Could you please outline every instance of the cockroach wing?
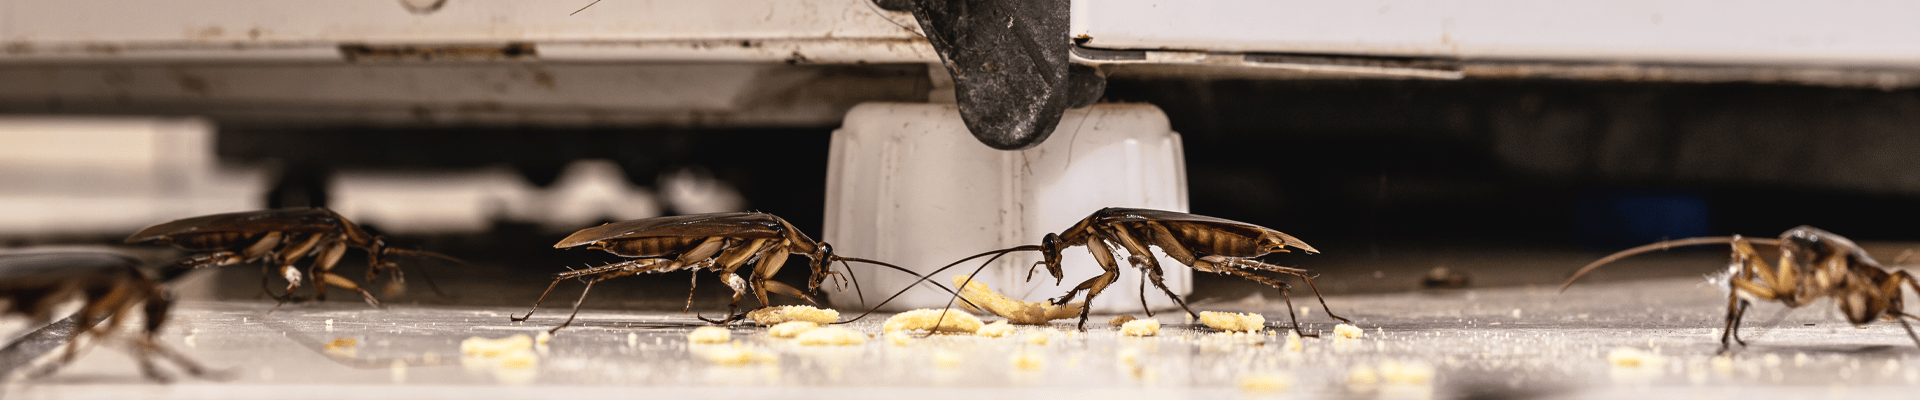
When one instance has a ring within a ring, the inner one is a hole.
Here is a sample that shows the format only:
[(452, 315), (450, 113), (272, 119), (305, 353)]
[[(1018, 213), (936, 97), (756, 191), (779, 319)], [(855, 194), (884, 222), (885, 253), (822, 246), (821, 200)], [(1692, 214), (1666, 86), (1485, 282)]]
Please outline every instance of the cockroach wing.
[(111, 279), (128, 273), (141, 264), (139, 260), (117, 253), (98, 251), (37, 251), (33, 252), (15, 252), (0, 254), (0, 292), (51, 288), (80, 279)]
[(272, 231), (287, 232), (322, 232), (336, 230), (343, 219), (333, 211), (323, 208), (288, 208), (280, 209), (217, 214), (181, 219), (146, 227), (125, 239), (124, 243), (136, 243), (153, 241), (176, 235), (233, 232), (259, 233)]
[[(1256, 242), (1261, 238), (1270, 236), (1281, 243), (1317, 254), (1317, 250), (1296, 238), (1269, 228), (1243, 222), (1208, 216), (1162, 210), (1110, 207), (1098, 211), (1088, 218), (1095, 224), (1137, 222), (1157, 222), (1167, 226), (1177, 236), (1183, 236), (1183, 239), (1200, 239), (1192, 236), (1225, 234), (1238, 236), (1250, 242)], [(1260, 256), (1265, 254), (1217, 254), (1244, 257)]]
[(554, 248), (568, 248), (607, 240), (654, 237), (722, 237), (745, 238), (780, 238), (786, 235), (785, 225), (781, 219), (771, 214), (752, 212), (735, 212), (659, 217), (609, 223), (577, 231), (556, 244)]

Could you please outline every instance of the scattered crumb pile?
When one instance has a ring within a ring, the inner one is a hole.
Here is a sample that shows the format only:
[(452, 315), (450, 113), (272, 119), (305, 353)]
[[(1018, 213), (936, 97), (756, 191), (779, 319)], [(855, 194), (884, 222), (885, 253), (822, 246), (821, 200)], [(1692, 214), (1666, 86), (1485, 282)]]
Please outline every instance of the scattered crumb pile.
[(864, 334), (847, 328), (834, 326), (813, 329), (800, 334), (795, 338), (798, 344), (812, 346), (847, 346), (864, 344), (867, 338)]
[(883, 331), (888, 332), (914, 330), (927, 331), (937, 333), (960, 333), (971, 334), (977, 332), (983, 325), (982, 321), (976, 317), (964, 311), (956, 309), (918, 309), (897, 314), (889, 318), (883, 325)]
[(953, 277), (954, 286), (965, 284), (960, 290), (960, 296), (972, 304), (985, 308), (987, 312), (1003, 317), (1016, 324), (1031, 325), (1045, 324), (1049, 321), (1075, 317), (1082, 311), (1084, 302), (1075, 302), (1064, 305), (1054, 305), (1047, 301), (1030, 302), (1011, 299), (991, 290), (984, 282), (977, 281), (967, 282), (970, 275), (957, 275)]
[(993, 323), (985, 325), (974, 333), (979, 336), (999, 338), (1013, 333), (1015, 329), (1006, 321), (997, 321)]
[(1364, 333), (1364, 330), (1352, 325), (1343, 323), (1336, 326), (1333, 333), (1339, 338), (1352, 339), (1356, 339), (1362, 337)]
[(534, 376), (534, 369), (538, 364), (538, 357), (533, 349), (534, 340), (527, 335), (522, 334), (500, 339), (490, 339), (476, 336), (465, 339), (461, 344), (462, 358), (461, 363), (468, 371), (491, 371), (493, 375), (503, 383), (519, 385), (530, 384)]
[(747, 316), (761, 326), (769, 326), (794, 321), (805, 321), (817, 324), (826, 324), (838, 321), (839, 315), (838, 310), (826, 309), (821, 309), (809, 306), (777, 306), (763, 308), (749, 312)]
[(1244, 314), (1206, 311), (1199, 313), (1200, 320), (1204, 325), (1217, 330), (1233, 332), (1256, 332), (1264, 329), (1264, 317), (1256, 313), (1250, 313)]
[(712, 344), (727, 343), (731, 338), (731, 331), (725, 328), (713, 326), (705, 326), (694, 329), (688, 336), (689, 343), (704, 344)]
[(1123, 324), (1120, 331), (1123, 335), (1139, 337), (1148, 336), (1154, 336), (1159, 333), (1161, 324), (1155, 319), (1138, 319)]
[(819, 327), (819, 324), (808, 321), (789, 321), (775, 325), (768, 329), (768, 334), (776, 338), (794, 338), (806, 332), (811, 331)]

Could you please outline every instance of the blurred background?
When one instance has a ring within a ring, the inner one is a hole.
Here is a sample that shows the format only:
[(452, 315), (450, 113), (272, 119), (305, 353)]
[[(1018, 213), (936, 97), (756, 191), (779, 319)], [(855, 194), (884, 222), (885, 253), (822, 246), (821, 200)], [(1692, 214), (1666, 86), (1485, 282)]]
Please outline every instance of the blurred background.
[[(573, 13), (587, 2), (368, 0), (316, 6), (206, 0), (168, 5), (98, 1), (0, 0), (0, 99), (0, 243), (7, 247), (110, 246), (164, 262), (182, 253), (161, 247), (123, 245), (119, 241), (144, 226), (204, 214), (286, 207), (329, 207), (403, 247), (441, 252), (470, 261), (467, 266), (421, 261), (453, 299), (416, 289), (391, 303), (527, 305), (556, 271), (617, 260), (608, 253), (552, 249), (565, 234), (604, 222), (677, 214), (755, 210), (780, 215), (817, 238), (824, 221), (829, 137), (849, 108), (864, 102), (923, 102), (952, 86), (910, 13), (860, 0), (681, 2), (607, 1)], [(1894, 255), (1920, 237), (1908, 217), (1920, 194), (1920, 90), (1915, 90), (1914, 45), (1886, 45), (1910, 28), (1819, 14), (1780, 34), (1680, 40), (1697, 31), (1761, 29), (1786, 12), (1764, 7), (1714, 19), (1712, 10), (1634, 3), (1575, 27), (1509, 27), (1474, 19), (1475, 9), (1378, 12), (1398, 19), (1447, 17), (1448, 29), (1401, 51), (1375, 19), (1307, 41), (1264, 38), (1176, 45), (1081, 43), (1085, 48), (1139, 48), (1165, 65), (1105, 65), (1102, 101), (1158, 105), (1184, 139), (1191, 212), (1268, 226), (1311, 242), (1325, 254), (1268, 256), (1268, 262), (1312, 269), (1330, 294), (1558, 284), (1571, 271), (1611, 251), (1669, 238), (1735, 234), (1767, 237), (1801, 224), (1821, 227)], [(685, 272), (610, 280), (587, 306), (675, 308), (686, 297)], [(1259, 64), (1181, 63), (1226, 54), (1288, 53), (1329, 58), (1326, 65), (1407, 65), (1444, 72), (1443, 77), (1280, 70)], [(232, 266), (188, 277), (200, 298), (258, 299), (259, 270)], [(1594, 277), (1602, 280), (1702, 275), (1720, 269), (1718, 247), (1680, 255), (1704, 260), (1688, 270), (1629, 264)], [(1233, 301), (1260, 288), (1242, 279), (1196, 274), (1196, 299)], [(1332, 20), (1361, 14), (1342, 6), (1291, 5)], [(724, 305), (723, 286), (709, 283), (695, 299), (703, 309)], [(1540, 39), (1523, 32), (1577, 28), (1593, 33)], [(1850, 2), (1823, 13), (1887, 14)], [(351, 276), (363, 266), (356, 250), (340, 268)], [(806, 270), (790, 266), (779, 278), (798, 284)], [(1557, 42), (1517, 51), (1514, 38)], [(1168, 37), (1228, 35), (1199, 28)]]

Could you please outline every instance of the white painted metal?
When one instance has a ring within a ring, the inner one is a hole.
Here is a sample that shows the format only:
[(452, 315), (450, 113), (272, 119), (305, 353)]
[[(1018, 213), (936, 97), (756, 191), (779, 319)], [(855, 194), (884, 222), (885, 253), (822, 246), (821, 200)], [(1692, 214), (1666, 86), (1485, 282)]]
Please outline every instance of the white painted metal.
[(1420, 1), (1376, 0), (1348, 1), (1294, 0), (1076, 0), (1073, 5), (1073, 32), (1091, 47), (1115, 49), (1162, 49), (1226, 52), (1275, 52), (1387, 56), (1454, 57), (1470, 60), (1545, 60), (1722, 64), (1778, 64), (1879, 67), (1920, 67), (1920, 30), (1920, 2), (1878, 0), (1798, 1), (1688, 0), (1664, 1), (1482, 0)]
[(606, 0), (571, 15), (592, 0), (450, 0), (430, 13), (408, 5), (419, 1), (375, 0), (284, 1), (232, 0), (126, 1), (110, 0), (0, 0), (0, 62), (43, 61), (177, 59), (201, 61), (228, 59), (269, 60), (337, 60), (339, 43), (397, 44), (533, 43), (542, 59), (580, 60), (726, 60), (832, 62), (930, 62), (938, 59), (926, 42), (908, 28), (914, 26), (910, 14), (882, 11), (866, 0)]
[[(1102, 207), (1137, 207), (1187, 211), (1184, 159), (1180, 138), (1157, 107), (1143, 104), (1104, 104), (1067, 112), (1052, 138), (1032, 150), (1000, 151), (981, 146), (968, 134), (953, 104), (867, 103), (850, 110), (843, 128), (834, 134), (830, 152), (824, 238), (842, 255), (885, 260), (925, 273), (954, 260), (992, 249), (1039, 243), (1046, 233), (1062, 231)], [(1058, 295), (1101, 271), (1084, 246), (1064, 251), (1065, 278), (1060, 287), (1043, 271), (1027, 282), (1028, 267), (1040, 258), (1031, 252), (1009, 255), (982, 273), (980, 279), (998, 291), (1031, 301)], [(1119, 279), (1093, 304), (1097, 312), (1139, 312), (1141, 274), (1123, 261)], [(914, 280), (903, 273), (855, 264), (869, 305), (874, 304)], [(891, 309), (941, 307), (951, 296), (934, 289), (916, 289), (887, 306)], [(1190, 270), (1161, 255), (1170, 289), (1183, 294), (1191, 292)], [(1174, 306), (1158, 289), (1148, 287), (1146, 302), (1156, 309)], [(942, 285), (980, 265), (980, 260), (935, 276)], [(855, 292), (832, 293), (836, 305), (859, 306)]]

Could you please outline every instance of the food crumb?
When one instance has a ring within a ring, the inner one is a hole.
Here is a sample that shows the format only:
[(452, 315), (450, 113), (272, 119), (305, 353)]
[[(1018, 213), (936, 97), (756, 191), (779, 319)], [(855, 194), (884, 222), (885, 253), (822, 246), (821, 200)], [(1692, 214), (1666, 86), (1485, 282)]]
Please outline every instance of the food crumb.
[(1013, 333), (1014, 329), (1008, 322), (1003, 320), (988, 324), (983, 326), (974, 333), (979, 336), (999, 338)]
[(943, 351), (945, 350), (934, 353), (933, 360), (937, 366), (944, 368), (957, 368), (961, 363), (961, 357), (959, 354), (949, 351)]
[(905, 332), (888, 332), (884, 335), (890, 344), (902, 346), (912, 343), (913, 339), (913, 336)]
[(1348, 376), (1347, 383), (1353, 386), (1371, 386), (1380, 383), (1380, 377), (1372, 367), (1364, 365), (1355, 365), (1350, 368), (1347, 375)]
[(1731, 356), (1724, 355), (1714, 357), (1711, 361), (1714, 370), (1723, 373), (1731, 373), (1733, 369), (1733, 364)]
[(888, 332), (911, 330), (931, 331), (938, 333), (973, 333), (979, 330), (983, 324), (980, 319), (964, 311), (956, 309), (916, 309), (894, 315), (883, 324), (883, 331)]
[(338, 338), (323, 345), (324, 349), (330, 350), (356, 346), (357, 344), (357, 339), (351, 338)]
[(1281, 392), (1287, 390), (1292, 384), (1291, 378), (1285, 375), (1269, 373), (1246, 374), (1236, 379), (1236, 386), (1243, 392), (1264, 394)]
[(1404, 364), (1397, 361), (1388, 360), (1381, 363), (1378, 369), (1388, 383), (1407, 385), (1421, 385), (1429, 383), (1434, 375), (1434, 369), (1431, 365), (1417, 362)]
[(1035, 371), (1044, 368), (1044, 360), (1037, 355), (1030, 353), (1022, 352), (1014, 355), (1011, 360), (1013, 367), (1018, 370), (1029, 371)]
[(1124, 314), (1115, 317), (1108, 321), (1109, 325), (1117, 327), (1122, 326), (1126, 323), (1137, 319), (1131, 315), (1124, 315)]
[(763, 308), (749, 312), (747, 316), (761, 326), (770, 326), (793, 321), (804, 321), (819, 324), (828, 324), (838, 321), (839, 315), (838, 310), (828, 309), (822, 309), (809, 306), (776, 306)]
[(1048, 301), (1030, 302), (1013, 299), (991, 290), (985, 282), (974, 280), (968, 275), (957, 275), (952, 277), (953, 284), (960, 288), (959, 295), (966, 300), (965, 305), (971, 310), (977, 306), (985, 311), (1008, 319), (1013, 323), (1028, 325), (1038, 325), (1045, 324), (1052, 320), (1070, 318), (1078, 315), (1082, 310), (1084, 302), (1075, 302), (1062, 305), (1056, 305)]
[(1139, 337), (1150, 336), (1154, 336), (1159, 333), (1161, 324), (1155, 319), (1139, 319), (1125, 323), (1120, 330), (1123, 335)]
[(731, 331), (725, 328), (713, 326), (705, 326), (694, 329), (688, 336), (689, 343), (712, 344), (727, 343), (731, 338)]
[(801, 345), (823, 345), (846, 346), (864, 344), (867, 338), (865, 335), (847, 328), (837, 327), (826, 327), (814, 329), (800, 334), (795, 338), (797, 343)]
[(1607, 358), (1610, 363), (1618, 367), (1635, 368), (1643, 366), (1651, 366), (1661, 363), (1659, 356), (1636, 348), (1626, 347), (1621, 347), (1610, 350), (1607, 355)]
[(809, 321), (789, 321), (777, 324), (768, 329), (768, 334), (773, 337), (787, 339), (794, 338), (806, 332), (811, 331), (819, 327), (819, 324)]
[(479, 337), (471, 337), (462, 341), (461, 346), (462, 353), (469, 356), (486, 357), (498, 357), (510, 352), (521, 350), (531, 350), (532, 340), (527, 336), (522, 334), (500, 339), (490, 339)]
[(690, 347), (690, 351), (701, 358), (715, 364), (726, 366), (738, 366), (756, 362), (772, 362), (777, 360), (777, 356), (767, 351), (748, 348), (738, 342), (733, 342), (731, 346), (723, 345), (698, 345)]
[(345, 357), (357, 357), (357, 350), (355, 347), (357, 344), (357, 340), (353, 338), (338, 338), (323, 345), (323, 349), (328, 353)]
[(539, 345), (547, 345), (553, 337), (552, 332), (542, 331), (535, 339), (535, 343)]
[(395, 359), (390, 364), (390, 378), (395, 383), (404, 383), (407, 379), (408, 365), (405, 360)]
[(1291, 352), (1301, 352), (1304, 346), (1303, 343), (1302, 338), (1297, 331), (1289, 331), (1284, 349)]
[(1335, 335), (1340, 338), (1355, 339), (1362, 337), (1364, 333), (1364, 330), (1352, 325), (1343, 323), (1336, 326), (1334, 330)]
[(1205, 325), (1216, 330), (1235, 332), (1254, 332), (1265, 328), (1263, 315), (1255, 313), (1235, 313), (1204, 311), (1199, 313), (1201, 322)]
[(1046, 345), (1050, 340), (1050, 335), (1040, 332), (1032, 332), (1027, 337), (1027, 342), (1034, 345)]

